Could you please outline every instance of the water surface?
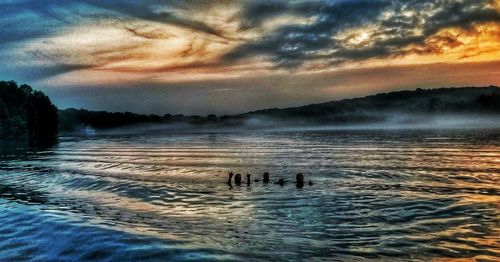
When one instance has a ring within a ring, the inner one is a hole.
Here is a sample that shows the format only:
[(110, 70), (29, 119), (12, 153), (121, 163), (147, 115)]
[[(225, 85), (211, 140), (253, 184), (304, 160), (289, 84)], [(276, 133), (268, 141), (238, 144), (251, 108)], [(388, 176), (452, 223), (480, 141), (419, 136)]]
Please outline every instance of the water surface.
[[(490, 130), (411, 131), (407, 130), (379, 131), (366, 131), (247, 132), (231, 133), (173, 133), (128, 135), (62, 136), (54, 146), (34, 149), (15, 144), (1, 145), (0, 154), (0, 260), (262, 260), (357, 260), (363, 258), (382, 260), (416, 260), (470, 258), (496, 261), (500, 255), (500, 131)], [(252, 174), (252, 184), (229, 188), (225, 182), (229, 171)], [(272, 181), (282, 177), (289, 181), (284, 187), (253, 182), (254, 178), (261, 178), (263, 171), (270, 171)], [(296, 172), (304, 172), (307, 181), (312, 178), (314, 185), (298, 189), (293, 183)]]

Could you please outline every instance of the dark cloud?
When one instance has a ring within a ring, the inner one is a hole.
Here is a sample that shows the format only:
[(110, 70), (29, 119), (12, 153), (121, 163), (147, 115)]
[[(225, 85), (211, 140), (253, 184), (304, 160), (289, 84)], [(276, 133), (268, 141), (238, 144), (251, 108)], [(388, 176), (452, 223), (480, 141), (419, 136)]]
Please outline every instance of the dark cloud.
[(274, 15), (282, 14), (288, 10), (297, 15), (316, 17), (315, 23), (308, 25), (287, 25), (280, 28), (275, 31), (270, 35), (256, 42), (242, 45), (226, 55), (226, 59), (232, 60), (253, 55), (266, 55), (280, 66), (292, 66), (299, 65), (305, 60), (324, 58), (324, 54), (318, 54), (318, 51), (331, 50), (337, 47), (335, 42), (330, 38), (336, 33), (351, 27), (359, 26), (374, 20), (388, 6), (388, 2), (383, 1), (358, 0), (360, 1), (339, 2), (335, 3), (323, 2), (301, 3), (299, 7), (307, 7), (302, 9), (298, 7), (289, 6), (275, 10)]
[(48, 77), (55, 76), (69, 72), (77, 70), (87, 69), (91, 67), (87, 65), (73, 64), (67, 64), (59, 63), (61, 64), (43, 65), (30, 66), (12, 67), (5, 66), (7, 67), (2, 68), (1, 73), (6, 76), (4, 79), (23, 79), (23, 81), (28, 81), (30, 82), (40, 80)]
[[(112, 1), (90, 0), (78, 0), (87, 3), (103, 9), (109, 10), (111, 12), (117, 12), (125, 16), (137, 18), (174, 25), (194, 30), (221, 37), (224, 37), (221, 31), (209, 25), (202, 21), (192, 19), (178, 14), (179, 8), (185, 8), (185, 6), (180, 4), (175, 1), (156, 0), (142, 1), (131, 1), (127, 0), (123, 1)], [(163, 7), (167, 10), (158, 12), (159, 7)]]
[(53, 65), (38, 66), (29, 68), (25, 68), (21, 71), (27, 72), (27, 78), (33, 80), (38, 80), (50, 76), (54, 76), (62, 74), (73, 71), (91, 68), (92, 67), (87, 65), (73, 64), (55, 64)]
[(152, 29), (136, 27), (129, 27), (125, 26), (124, 29), (131, 33), (132, 35), (143, 38), (150, 39), (166, 39), (171, 37), (172, 36), (165, 32), (156, 29)]
[(55, 0), (50, 2), (40, 1), (10, 1), (6, 3), (0, 3), (0, 31), (0, 46), (9, 44), (13, 42), (22, 41), (39, 37), (47, 36), (56, 32), (66, 25), (68, 24), (68, 18), (57, 14), (57, 12), (53, 11), (53, 7), (63, 2)]
[(241, 25), (242, 30), (253, 28), (262, 24), (262, 22), (270, 18), (272, 18), (281, 14), (292, 11), (288, 2), (279, 0), (272, 0), (270, 1), (250, 1), (245, 4), (240, 15), (240, 19), (242, 20)]
[[(280, 67), (293, 67), (301, 65), (308, 61), (319, 61), (334, 64), (340, 61), (349, 61), (380, 57), (396, 56), (406, 54), (404, 48), (411, 44), (416, 45), (425, 45), (427, 39), (443, 28), (452, 27), (458, 27), (466, 30), (471, 28), (474, 24), (484, 22), (500, 22), (500, 13), (488, 6), (493, 0), (464, 1), (442, 0), (410, 0), (406, 1), (392, 0), (356, 0), (352, 1), (319, 1), (303, 2), (295, 4), (279, 1), (268, 2), (260, 1), (246, 5), (242, 12), (243, 26), (247, 27), (260, 25), (270, 18), (286, 14), (291, 14), (313, 19), (313, 23), (306, 25), (285, 25), (256, 41), (244, 44), (234, 49), (225, 56), (226, 61), (231, 61), (246, 57), (259, 55), (266, 57)], [(371, 25), (378, 27), (378, 32), (371, 35), (367, 45), (359, 47), (352, 47), (347, 44), (345, 39), (340, 38), (338, 34), (358, 27)], [(427, 48), (426, 52), (438, 52), (442, 51), (435, 46)]]

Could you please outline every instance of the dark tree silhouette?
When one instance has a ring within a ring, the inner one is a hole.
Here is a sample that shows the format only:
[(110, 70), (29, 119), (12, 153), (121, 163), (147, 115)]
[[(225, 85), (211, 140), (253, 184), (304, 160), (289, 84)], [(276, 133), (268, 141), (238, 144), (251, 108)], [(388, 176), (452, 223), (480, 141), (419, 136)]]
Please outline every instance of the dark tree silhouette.
[(77, 109), (69, 108), (71, 109), (60, 110), (59, 112), (60, 126), (62, 131), (74, 131), (84, 127), (88, 127), (104, 129), (105, 128), (112, 128), (136, 124), (143, 123), (157, 123), (163, 121), (163, 117), (156, 115), (146, 115), (136, 114), (129, 112), (120, 113), (118, 112), (94, 111), (90, 111), (83, 109)]
[(44, 139), (56, 137), (58, 128), (57, 108), (52, 103), (48, 97), (40, 91), (33, 90), (30, 86), (26, 85), (18, 86), (16, 82), (12, 81), (6, 82), (0, 80), (0, 140), (31, 139)]

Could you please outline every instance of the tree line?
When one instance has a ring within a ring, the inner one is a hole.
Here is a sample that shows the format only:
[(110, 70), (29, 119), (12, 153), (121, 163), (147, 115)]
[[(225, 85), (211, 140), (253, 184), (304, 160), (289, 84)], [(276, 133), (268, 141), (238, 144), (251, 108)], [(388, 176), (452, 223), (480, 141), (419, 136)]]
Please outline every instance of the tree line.
[(206, 116), (162, 115), (145, 115), (126, 112), (91, 111), (83, 109), (70, 109), (58, 110), (44, 93), (37, 91), (25, 84), (19, 86), (15, 81), (0, 81), (0, 140), (25, 139), (44, 139), (57, 137), (58, 130), (66, 132), (75, 131), (88, 127), (96, 129), (103, 129), (145, 123), (179, 124), (194, 125), (208, 127), (232, 127), (245, 126), (253, 120), (258, 119), (263, 119), (277, 125), (321, 125), (384, 121), (388, 112), (419, 114), (427, 115), (453, 113), (500, 114), (500, 88), (494, 86), (486, 87), (446, 88), (425, 90), (421, 89), (378, 94), (361, 98), (356, 98), (292, 108), (261, 110), (238, 115), (226, 116), (219, 117), (212, 114)]

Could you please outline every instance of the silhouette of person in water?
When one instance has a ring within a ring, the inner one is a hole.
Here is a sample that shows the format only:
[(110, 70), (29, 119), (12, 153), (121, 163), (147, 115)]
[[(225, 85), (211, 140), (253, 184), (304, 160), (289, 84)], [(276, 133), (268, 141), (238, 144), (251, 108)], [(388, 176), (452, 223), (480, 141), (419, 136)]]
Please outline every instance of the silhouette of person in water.
[(285, 182), (286, 181), (282, 178), (281, 178), (274, 184), (277, 184), (281, 186), (284, 186)]
[(246, 177), (247, 175), (247, 186), (250, 186), (250, 178), (251, 174), (247, 173)]
[(268, 182), (269, 184), (269, 172), (265, 172), (263, 175), (263, 183), (267, 184)]
[(296, 187), (298, 188), (302, 188), (304, 185), (304, 175), (302, 173), (298, 173), (296, 176)]
[(237, 185), (241, 185), (242, 178), (241, 173), (240, 175), (239, 173), (235, 175), (235, 184)]
[(314, 185), (313, 184), (312, 180), (309, 180), (309, 184), (308, 182), (309, 186), (310, 186)]

